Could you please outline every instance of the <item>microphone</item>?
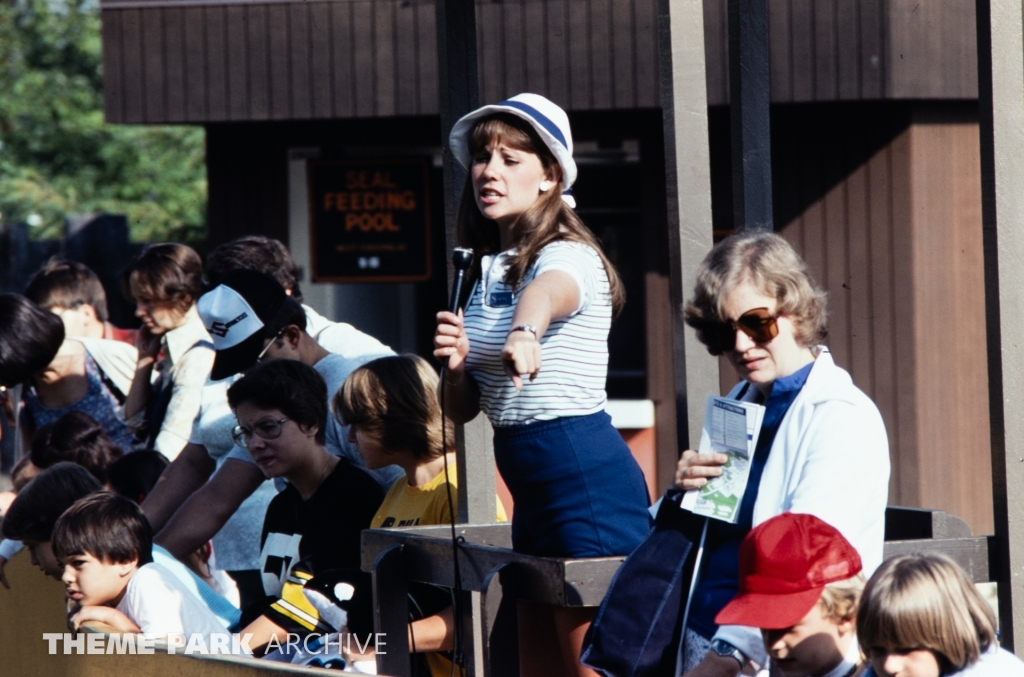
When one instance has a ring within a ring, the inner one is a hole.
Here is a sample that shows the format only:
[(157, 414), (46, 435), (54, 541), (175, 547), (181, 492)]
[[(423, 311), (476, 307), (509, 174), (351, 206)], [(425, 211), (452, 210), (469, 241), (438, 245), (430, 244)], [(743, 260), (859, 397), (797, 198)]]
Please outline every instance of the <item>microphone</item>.
[[(472, 249), (458, 247), (453, 249), (452, 258), (452, 262), (455, 272), (449, 305), (449, 309), (452, 313), (457, 315), (459, 310), (463, 284), (465, 279), (466, 272), (471, 267), (474, 257), (474, 253)], [(445, 368), (447, 367), (448, 359), (443, 360)]]
[(459, 307), (459, 303), (466, 272), (471, 267), (474, 257), (474, 253), (472, 249), (459, 247), (454, 249), (452, 255), (452, 263), (455, 270), (455, 275), (452, 288), (449, 309), (452, 313), (457, 314)]

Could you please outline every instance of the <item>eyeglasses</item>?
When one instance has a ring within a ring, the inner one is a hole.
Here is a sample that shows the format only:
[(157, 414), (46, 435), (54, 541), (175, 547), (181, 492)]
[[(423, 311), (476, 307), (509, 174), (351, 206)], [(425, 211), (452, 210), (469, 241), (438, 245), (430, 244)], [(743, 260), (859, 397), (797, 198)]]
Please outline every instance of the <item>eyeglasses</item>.
[(256, 364), (260, 363), (262, 359), (271, 346), (275, 343), (278, 338), (280, 338), (286, 328), (286, 327), (280, 330), (275, 335), (260, 352), (256, 359)]
[(236, 445), (247, 449), (254, 435), (257, 435), (263, 439), (268, 440), (272, 440), (278, 438), (281, 434), (282, 428), (282, 424), (290, 419), (286, 417), (279, 419), (264, 419), (257, 422), (252, 427), (240, 425), (236, 425), (232, 430), (232, 437)]
[(778, 334), (777, 316), (773, 316), (767, 308), (755, 308), (744, 313), (736, 321), (718, 322), (709, 322), (700, 328), (702, 341), (713, 351), (717, 353), (723, 353), (733, 348), (735, 344), (736, 330), (741, 331), (756, 343), (767, 343), (774, 339)]

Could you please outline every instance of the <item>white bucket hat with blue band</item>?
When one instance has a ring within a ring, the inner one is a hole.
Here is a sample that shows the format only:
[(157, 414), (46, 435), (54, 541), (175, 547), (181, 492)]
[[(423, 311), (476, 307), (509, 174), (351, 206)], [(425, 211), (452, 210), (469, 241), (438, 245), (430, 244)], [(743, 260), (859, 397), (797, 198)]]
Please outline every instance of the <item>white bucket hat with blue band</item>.
[(529, 93), (522, 93), (496, 104), (484, 106), (464, 116), (455, 123), (450, 134), (450, 147), (455, 158), (468, 170), (472, 161), (469, 149), (469, 137), (476, 122), (486, 117), (499, 113), (511, 114), (529, 122), (559, 163), (563, 176), (563, 199), (572, 207), (576, 207), (571, 188), (577, 177), (577, 168), (572, 156), (573, 152), (572, 136), (567, 115), (561, 107), (541, 95)]

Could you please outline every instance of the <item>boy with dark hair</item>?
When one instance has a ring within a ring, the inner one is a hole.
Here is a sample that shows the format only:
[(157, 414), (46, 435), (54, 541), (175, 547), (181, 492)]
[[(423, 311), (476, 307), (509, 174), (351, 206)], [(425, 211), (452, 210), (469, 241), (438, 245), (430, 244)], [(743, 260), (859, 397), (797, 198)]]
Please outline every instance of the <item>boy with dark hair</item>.
[(239, 421), (233, 434), (268, 478), (285, 477), (289, 485), (271, 501), (264, 521), (261, 540), (260, 568), (267, 603), (262, 614), (242, 631), (254, 634), (253, 646), (262, 646), (274, 640), (284, 642), (286, 633), (332, 632), (334, 628), (320, 620), (318, 612), (302, 594), (302, 587), (313, 577), (335, 569), (360, 567), (360, 536), (383, 501), (383, 491), (369, 473), (328, 452), (323, 443), (328, 414), (326, 386), (321, 376), (312, 368), (296, 360), (273, 360), (250, 371), (228, 389), (228, 400)]
[[(96, 479), (80, 465), (62, 461), (45, 470), (21, 489), (0, 526), (0, 531), (4, 538), (22, 542), (29, 548), (33, 562), (45, 574), (60, 580), (65, 570), (54, 554), (51, 541), (56, 523), (63, 513), (82, 497), (104, 490)], [(189, 592), (199, 597), (220, 620), (222, 627), (234, 626), (239, 620), (239, 610), (201, 579), (159, 546), (154, 546), (152, 558), (170, 571)], [(0, 583), (9, 588), (3, 576), (3, 565), (5, 558), (0, 558)], [(135, 452), (125, 458), (139, 454), (156, 452)]]
[(107, 299), (105, 291), (97, 275), (85, 264), (54, 257), (46, 262), (32, 277), (25, 291), (25, 296), (43, 308), (59, 316), (64, 323), (67, 336), (74, 337), (114, 339), (133, 344), (136, 332), (115, 327), (109, 323)]
[(57, 314), (63, 321), (68, 335), (92, 338), (104, 338), (108, 314), (106, 294), (97, 275), (84, 264), (52, 257), (31, 278), (25, 291), (25, 296), (43, 308)]
[[(247, 404), (266, 410), (277, 409), (288, 420), (309, 431), (317, 445), (323, 446), (326, 435), (325, 430), (328, 417), (325, 382), (320, 374), (313, 369), (297, 361), (285, 360), (259, 364), (228, 389), (228, 403), (236, 413), (240, 405)], [(241, 424), (233, 430), (236, 443), (244, 444), (247, 432)], [(263, 426), (255, 432), (266, 432)], [(257, 435), (266, 440), (275, 438)]]
[(205, 647), (212, 646), (211, 637), (225, 632), (225, 628), (214, 614), (167, 569), (152, 560), (152, 529), (135, 502), (108, 492), (98, 492), (78, 500), (58, 520), (54, 528), (52, 542), (54, 555), (64, 564), (63, 579), (69, 599), (76, 604), (70, 614), (70, 622), (76, 628), (89, 621), (104, 623), (121, 632), (140, 633), (151, 639), (186, 639), (193, 635), (203, 635)]
[(0, 531), (5, 539), (20, 541), (30, 550), (32, 562), (45, 574), (60, 580), (63, 570), (51, 547), (51, 538), (55, 523), (66, 509), (82, 497), (102, 490), (102, 484), (84, 468), (72, 462), (59, 462), (38, 475), (20, 490), (0, 526)]
[(0, 385), (12, 387), (27, 381), (34, 375), (43, 371), (57, 355), (66, 337), (63, 325), (59, 319), (22, 296), (5, 293), (0, 295), (0, 319), (4, 323), (0, 328)]

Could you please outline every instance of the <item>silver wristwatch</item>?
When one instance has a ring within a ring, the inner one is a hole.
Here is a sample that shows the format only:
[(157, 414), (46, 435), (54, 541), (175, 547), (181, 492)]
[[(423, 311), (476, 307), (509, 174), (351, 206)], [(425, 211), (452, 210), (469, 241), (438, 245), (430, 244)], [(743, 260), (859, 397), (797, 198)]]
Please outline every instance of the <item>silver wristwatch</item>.
[(730, 643), (720, 639), (712, 641), (710, 648), (716, 654), (723, 657), (731, 657), (738, 661), (741, 668), (746, 663), (746, 658), (742, 652)]
[(534, 338), (539, 340), (538, 332), (536, 328), (532, 325), (528, 324), (520, 324), (512, 328), (511, 328), (507, 335), (510, 335), (518, 331), (524, 331), (529, 332), (533, 334)]

